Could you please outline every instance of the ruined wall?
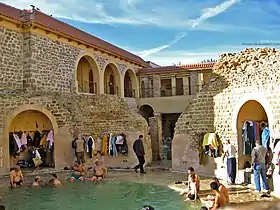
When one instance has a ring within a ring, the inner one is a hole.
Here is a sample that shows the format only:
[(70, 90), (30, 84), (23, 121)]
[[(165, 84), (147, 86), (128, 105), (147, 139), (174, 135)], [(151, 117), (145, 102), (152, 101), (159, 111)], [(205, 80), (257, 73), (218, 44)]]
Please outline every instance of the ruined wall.
[(273, 49), (247, 49), (238, 53), (228, 54), (222, 55), (220, 59), (213, 68), (213, 72), (210, 77), (210, 81), (195, 98), (178, 120), (176, 124), (175, 135), (173, 142), (173, 170), (185, 170), (190, 166), (194, 166), (198, 170), (204, 173), (213, 175), (215, 172), (219, 171), (222, 165), (219, 158), (209, 160), (209, 164), (205, 165), (199, 165), (199, 155), (198, 150), (199, 134), (205, 132), (216, 132), (223, 141), (228, 138), (240, 148), (243, 145), (237, 141), (237, 135), (236, 122), (239, 110), (244, 103), (249, 100), (255, 100), (262, 104), (267, 113), (272, 137), (277, 137), (280, 126), (280, 96), (279, 92), (280, 86), (280, 76), (279, 72), (280, 66), (280, 52)]
[(0, 89), (4, 88), (15, 89), (22, 88), (23, 69), (22, 54), (23, 51), (22, 46), (23, 38), (22, 34), (12, 30), (0, 26), (0, 82)]

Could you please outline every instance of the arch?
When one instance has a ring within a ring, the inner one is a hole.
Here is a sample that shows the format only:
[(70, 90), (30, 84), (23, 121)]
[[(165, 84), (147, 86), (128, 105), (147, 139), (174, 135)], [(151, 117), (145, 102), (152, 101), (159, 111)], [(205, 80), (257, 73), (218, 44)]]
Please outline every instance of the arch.
[(126, 97), (135, 98), (137, 93), (138, 87), (137, 82), (137, 78), (135, 73), (130, 69), (129, 69), (125, 72), (124, 81), (124, 96)]
[(150, 117), (154, 117), (154, 112), (153, 108), (149, 105), (145, 105), (147, 104), (143, 105), (142, 105), (139, 110), (140, 110), (140, 115), (145, 118), (149, 125), (149, 119)]
[[(260, 133), (261, 135), (260, 124), (260, 123), (264, 121), (269, 125), (268, 118), (267, 114), (264, 108), (258, 101), (254, 100), (249, 100), (244, 103), (241, 107), (238, 113), (236, 124), (237, 129), (238, 149), (238, 164), (239, 168), (243, 168), (245, 162), (248, 161), (250, 162), (251, 158), (251, 153), (252, 145), (254, 148), (254, 144), (255, 140), (261, 140)], [(252, 130), (252, 139), (254, 135), (254, 139), (252, 141), (253, 145), (247, 143), (242, 139), (242, 135), (244, 124), (247, 120), (249, 121), (253, 121), (255, 124), (253, 128), (253, 125), (251, 126)]]
[(76, 84), (76, 89), (78, 93), (92, 93), (94, 94), (99, 93), (99, 70), (97, 64), (95, 60), (92, 56), (85, 54), (83, 56), (79, 57), (79, 59), (76, 66), (75, 78)]
[(107, 94), (117, 95), (120, 96), (120, 81), (121, 81), (119, 72), (117, 68), (113, 63), (110, 63), (106, 65), (104, 73), (104, 92)]
[[(273, 129), (272, 125), (274, 125), (274, 122), (273, 111), (270, 104), (269, 103), (264, 94), (259, 92), (260, 93), (255, 93), (253, 94), (251, 93), (245, 96), (239, 100), (234, 108), (233, 112), (232, 123), (231, 128), (232, 126), (232, 130), (236, 135), (237, 133), (237, 124), (236, 124), (239, 112), (241, 108), (247, 101), (252, 101), (250, 100), (257, 101), (263, 107), (266, 112), (268, 118), (269, 126), (270, 131), (273, 131)], [(273, 135), (273, 132), (271, 132), (271, 135)]]
[[(43, 107), (38, 105), (23, 105), (17, 108), (16, 108), (8, 113), (6, 118), (5, 121), (4, 136), (5, 142), (4, 140), (3, 147), (5, 148), (9, 148), (9, 134), (14, 118), (15, 120), (17, 116), (27, 111), (33, 111), (41, 113), (50, 121), (51, 126), (54, 133), (54, 138), (55, 140), (58, 133), (58, 124), (54, 116), (50, 111)], [(4, 161), (5, 168), (8, 169), (10, 168), (10, 155), (8, 151), (5, 157), (2, 158), (6, 159)], [(56, 166), (56, 160), (54, 157), (54, 163)], [(57, 156), (55, 155), (56, 151), (54, 151), (54, 156)], [(6, 150), (9, 151), (9, 150), (10, 149)]]

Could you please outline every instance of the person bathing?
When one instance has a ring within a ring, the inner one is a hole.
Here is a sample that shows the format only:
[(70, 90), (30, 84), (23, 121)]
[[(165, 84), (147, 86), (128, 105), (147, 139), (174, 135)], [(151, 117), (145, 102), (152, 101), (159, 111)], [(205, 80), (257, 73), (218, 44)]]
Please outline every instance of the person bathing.
[(10, 184), (12, 188), (18, 187), (22, 185), (23, 183), (23, 176), (22, 172), (20, 168), (21, 167), (17, 165), (10, 173)]
[(93, 181), (100, 180), (104, 179), (107, 175), (107, 170), (105, 166), (104, 166), (100, 160), (96, 160), (95, 162), (94, 173), (93, 177), (90, 179)]

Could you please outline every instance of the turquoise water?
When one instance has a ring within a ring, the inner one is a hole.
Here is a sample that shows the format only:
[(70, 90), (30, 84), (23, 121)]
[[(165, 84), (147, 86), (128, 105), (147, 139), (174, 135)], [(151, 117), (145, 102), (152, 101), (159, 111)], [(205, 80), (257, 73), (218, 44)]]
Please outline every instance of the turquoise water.
[(113, 181), (106, 181), (95, 184), (88, 182), (84, 182), (66, 183), (62, 186), (57, 188), (46, 187), (42, 188), (20, 188), (8, 191), (3, 197), (2, 202), (7, 208), (9, 210), (28, 210), (32, 209), (39, 210), (86, 210), (90, 209), (111, 210), (138, 210), (144, 205), (152, 205), (157, 210), (183, 210), (200, 209), (188, 206), (188, 203), (184, 202), (182, 197), (167, 187), (133, 182), (117, 181), (111, 180)]

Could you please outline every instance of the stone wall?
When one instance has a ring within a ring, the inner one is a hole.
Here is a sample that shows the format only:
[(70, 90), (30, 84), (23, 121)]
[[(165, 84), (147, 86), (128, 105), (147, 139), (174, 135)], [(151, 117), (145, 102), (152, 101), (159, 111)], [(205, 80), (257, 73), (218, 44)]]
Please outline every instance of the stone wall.
[[(71, 143), (74, 137), (79, 134), (84, 135), (91, 135), (95, 137), (99, 136), (104, 130), (114, 133), (118, 133), (123, 132), (128, 135), (129, 154), (127, 157), (121, 156), (117, 158), (117, 162), (112, 158), (106, 157), (106, 164), (109, 166), (132, 166), (136, 161), (132, 146), (133, 142), (138, 138), (138, 135), (145, 134), (145, 144), (147, 155), (147, 162), (151, 162), (151, 145), (147, 138), (147, 123), (144, 118), (130, 110), (124, 100), (116, 96), (102, 95), (90, 96), (61, 93), (54, 93), (36, 92), (30, 93), (18, 91), (6, 92), (1, 92), (0, 115), (0, 146), (4, 148), (4, 164), (0, 171), (9, 169), (8, 159), (9, 155), (7, 133), (9, 129), (7, 121), (14, 116), (10, 114), (16, 109), (29, 105), (31, 111), (33, 106), (37, 107), (41, 107), (49, 111), (54, 118), (58, 126), (58, 130), (55, 139), (55, 153), (56, 167), (59, 169), (69, 165), (74, 159)], [(21, 111), (30, 110), (28, 107)]]
[(246, 49), (240, 53), (236, 53), (222, 55), (220, 59), (213, 68), (213, 72), (210, 77), (210, 80), (197, 95), (178, 120), (175, 131), (175, 136), (173, 140), (173, 170), (185, 170), (188, 166), (193, 166), (202, 172), (210, 175), (217, 174), (222, 165), (219, 158), (208, 160), (213, 164), (203, 165), (199, 165), (199, 151), (198, 153), (199, 134), (206, 132), (216, 132), (223, 141), (228, 138), (240, 148), (242, 145), (238, 138), (238, 134), (236, 126), (238, 113), (242, 105), (249, 100), (256, 100), (263, 106), (267, 114), (272, 137), (279, 137), (280, 121), (280, 96), (279, 92), (280, 86), (280, 76), (279, 72), (280, 64), (280, 52), (273, 49)]
[(0, 26), (0, 62), (0, 88), (4, 88), (15, 89), (22, 88), (23, 84), (22, 82), (23, 78), (23, 67), (22, 56), (23, 52), (22, 45), (23, 38), (22, 34), (8, 29)]
[(66, 44), (44, 37), (35, 34), (25, 33), (25, 37), (24, 52), (27, 52), (26, 48), (29, 49), (29, 52), (24, 54), (24, 57), (29, 64), (25, 70), (26, 70), (25, 78), (24, 83), (27, 88), (31, 87), (33, 89), (43, 91), (43, 90), (61, 92), (70, 92), (71, 88), (75, 86), (74, 78), (75, 70), (75, 66), (77, 58), (81, 50)]

